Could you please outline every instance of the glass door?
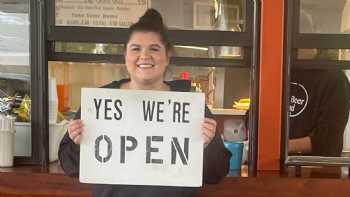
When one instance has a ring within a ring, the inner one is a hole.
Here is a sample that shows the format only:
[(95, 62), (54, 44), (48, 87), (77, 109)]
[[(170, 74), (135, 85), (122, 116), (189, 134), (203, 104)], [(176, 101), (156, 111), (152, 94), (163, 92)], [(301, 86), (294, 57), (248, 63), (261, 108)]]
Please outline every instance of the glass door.
[(31, 78), (30, 49), (30, 33), (29, 0), (21, 0), (11, 1), (1, 0), (0, 3), (0, 84), (0, 93), (1, 105), (6, 107), (1, 107), (0, 112), (1, 116), (11, 116), (15, 117), (15, 142), (14, 155), (17, 157), (32, 157), (31, 124)]

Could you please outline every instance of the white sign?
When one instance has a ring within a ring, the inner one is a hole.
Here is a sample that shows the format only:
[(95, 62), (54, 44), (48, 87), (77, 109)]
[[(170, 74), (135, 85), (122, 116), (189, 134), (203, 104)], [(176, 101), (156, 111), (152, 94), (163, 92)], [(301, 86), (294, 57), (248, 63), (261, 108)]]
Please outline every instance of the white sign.
[(140, 16), (142, 16), (148, 7), (148, 0), (55, 0), (56, 24), (58, 26), (80, 26), (103, 27), (128, 27), (132, 24), (136, 22)]
[(204, 118), (204, 93), (198, 93), (128, 90), (93, 88), (82, 88), (81, 101), (81, 117), (84, 122), (85, 129), (80, 147), (80, 181), (86, 183), (111, 184), (144, 185), (189, 186), (197, 187), (202, 185), (203, 155), (203, 140), (201, 136), (201, 124)]

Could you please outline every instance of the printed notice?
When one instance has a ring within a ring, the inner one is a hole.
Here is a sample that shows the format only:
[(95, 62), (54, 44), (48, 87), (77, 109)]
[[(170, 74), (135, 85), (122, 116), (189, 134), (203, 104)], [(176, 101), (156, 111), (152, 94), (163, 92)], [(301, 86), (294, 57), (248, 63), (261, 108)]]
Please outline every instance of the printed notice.
[(149, 0), (55, 0), (56, 24), (58, 26), (78, 26), (101, 27), (128, 27), (132, 24), (136, 22), (140, 16), (142, 16), (149, 6)]
[(80, 147), (80, 181), (86, 183), (109, 184), (144, 185), (183, 186), (197, 187), (202, 185), (203, 157), (203, 140), (201, 136), (201, 125), (204, 118), (204, 93), (149, 91), (94, 88), (83, 88), (81, 96), (81, 116), (85, 127)]

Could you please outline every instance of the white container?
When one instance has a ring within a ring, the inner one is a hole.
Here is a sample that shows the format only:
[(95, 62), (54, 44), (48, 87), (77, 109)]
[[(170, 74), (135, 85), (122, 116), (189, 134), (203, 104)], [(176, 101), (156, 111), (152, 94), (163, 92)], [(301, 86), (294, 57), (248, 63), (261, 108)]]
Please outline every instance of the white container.
[(60, 142), (62, 139), (67, 130), (69, 121), (64, 120), (59, 123), (50, 124), (49, 127), (49, 161), (52, 162), (58, 160), (58, 151)]
[(14, 128), (14, 123), (15, 117), (9, 116), (0, 115), (0, 167), (9, 167), (13, 166), (14, 148), (14, 143), (15, 145), (14, 138), (15, 131)]
[[(29, 158), (32, 154), (31, 147), (31, 123), (17, 122), (15, 124), (16, 133), (15, 134), (15, 148), (14, 152), (15, 156), (29, 156)], [(69, 121), (64, 120), (59, 123), (50, 123), (49, 126), (49, 161), (52, 162), (58, 160), (58, 150), (60, 142), (62, 139), (67, 130)]]
[(11, 167), (13, 166), (14, 150), (14, 135), (15, 131), (13, 129), (11, 130), (0, 130), (0, 167)]
[(27, 157), (31, 157), (32, 153), (32, 146), (31, 127), (31, 123), (29, 122), (15, 122), (15, 123), (14, 127), (16, 132), (15, 135), (15, 144), (14, 155), (16, 156)]
[(57, 119), (58, 107), (58, 101), (56, 100), (57, 101), (53, 100), (49, 100), (49, 123), (52, 124), (56, 123)]

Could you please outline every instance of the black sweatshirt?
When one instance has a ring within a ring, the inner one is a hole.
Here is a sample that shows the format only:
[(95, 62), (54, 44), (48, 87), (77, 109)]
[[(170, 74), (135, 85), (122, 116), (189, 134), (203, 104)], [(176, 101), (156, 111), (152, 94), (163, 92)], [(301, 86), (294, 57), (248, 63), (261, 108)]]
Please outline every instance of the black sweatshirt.
[(346, 124), (348, 120), (349, 106), (349, 83), (343, 71), (339, 70), (294, 70), (291, 75), (290, 94), (290, 139), (292, 139), (310, 136), (312, 147), (312, 155), (329, 156), (340, 156), (343, 144), (343, 135)]
[[(197, 188), (191, 187), (177, 187), (159, 186), (125, 185), (104, 185), (100, 184), (94, 186), (92, 197), (97, 197), (188, 197), (196, 195)], [(217, 131), (216, 135), (210, 144), (204, 149), (203, 166), (203, 183), (217, 183), (227, 175), (229, 168), (229, 161), (231, 154), (224, 146), (220, 136)], [(59, 160), (64, 171), (67, 175), (77, 177), (79, 172), (79, 145), (76, 145), (69, 137), (67, 132), (61, 142), (59, 149)], [(170, 86), (170, 91), (177, 91), (186, 92), (190, 90), (190, 81), (178, 80), (176, 81), (165, 82)], [(103, 87), (104, 88), (119, 88), (121, 84), (127, 82), (129, 79), (124, 79), (119, 81), (115, 81)], [(205, 109), (205, 116), (212, 118), (212, 115), (207, 107)], [(80, 109), (76, 114), (75, 119), (80, 119)]]

